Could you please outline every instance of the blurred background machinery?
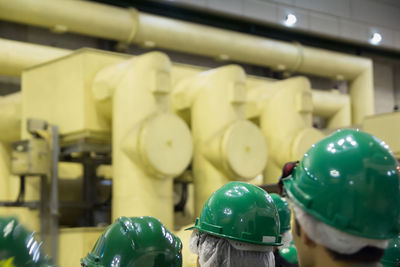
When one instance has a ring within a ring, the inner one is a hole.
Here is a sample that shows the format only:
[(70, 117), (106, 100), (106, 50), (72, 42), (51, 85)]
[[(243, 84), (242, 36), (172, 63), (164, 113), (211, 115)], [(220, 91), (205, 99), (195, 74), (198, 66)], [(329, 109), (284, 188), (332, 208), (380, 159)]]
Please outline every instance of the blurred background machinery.
[[(132, 8), (129, 1), (105, 1), (33, 0), (0, 1), (0, 31), (6, 39), (0, 39), (0, 85), (3, 89), (0, 104), (0, 214), (18, 216), (20, 221), (39, 233), (47, 246), (47, 251), (61, 267), (74, 266), (89, 251), (104, 228), (120, 216), (154, 216), (180, 235), (184, 244), (184, 266), (190, 266), (194, 259), (188, 250), (189, 235), (180, 229), (192, 223), (211, 193), (228, 181), (238, 180), (260, 185), (272, 185), (277, 182), (283, 165), (289, 161), (298, 160), (311, 145), (338, 128), (346, 127), (361, 128), (385, 140), (396, 156), (400, 156), (399, 127), (400, 114), (391, 111), (396, 102), (396, 90), (389, 96), (383, 95), (374, 79), (380, 81), (382, 77), (372, 68), (378, 66), (376, 59), (389, 58), (391, 66), (400, 66), (399, 55), (394, 43), (382, 42), (382, 46), (363, 44), (362, 40), (338, 41), (336, 51), (332, 51), (332, 41), (318, 29), (302, 29), (302, 17), (297, 1), (286, 1), (292, 13), (285, 13), (285, 23), (296, 20), (289, 30), (275, 21), (262, 22), (263, 15), (256, 21), (242, 17), (253, 4), (251, 0), (226, 1), (224, 10), (204, 1), (138, 1)], [(241, 1), (241, 12), (232, 15), (232, 6)], [(392, 67), (393, 88), (397, 83), (397, 67)], [(271, 29), (284, 37), (264, 35)], [(311, 30), (300, 35), (296, 30)], [(280, 6), (273, 0), (270, 5)]]

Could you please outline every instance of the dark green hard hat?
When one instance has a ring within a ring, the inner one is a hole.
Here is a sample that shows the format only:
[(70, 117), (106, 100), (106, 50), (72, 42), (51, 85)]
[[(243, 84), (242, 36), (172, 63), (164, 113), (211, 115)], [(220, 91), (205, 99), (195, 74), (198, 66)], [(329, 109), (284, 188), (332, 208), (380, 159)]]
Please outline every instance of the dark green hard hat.
[(280, 234), (282, 234), (291, 229), (290, 225), (291, 213), (289, 205), (287, 201), (283, 198), (277, 194), (273, 193), (269, 194), (273, 200), (278, 211), (280, 223)]
[(0, 261), (4, 261), (11, 260), (11, 265), (19, 267), (48, 267), (53, 266), (50, 260), (43, 253), (41, 249), (42, 243), (37, 240), (33, 232), (27, 230), (24, 226), (20, 224), (16, 218), (10, 217), (2, 217), (0, 220)]
[(306, 212), (315, 218), (337, 229), (352, 235), (373, 239), (392, 239), (399, 233), (400, 211), (400, 190), (398, 164), (388, 147), (384, 142), (369, 134), (358, 130), (347, 129), (340, 130), (317, 143), (310, 148), (299, 164), (293, 171), (292, 175), (283, 180), (289, 198)]
[(226, 184), (212, 194), (205, 204), (201, 212), (200, 217), (196, 219), (195, 225), (187, 230), (194, 229), (219, 237), (260, 245), (273, 246), (281, 245), (281, 241), (278, 212), (272, 199), (267, 192), (256, 186), (248, 183), (240, 182), (231, 182)]
[(283, 258), (288, 262), (292, 264), (298, 264), (297, 252), (297, 248), (292, 244), (285, 248), (279, 249), (279, 252), (282, 257)]
[(384, 267), (396, 267), (400, 266), (400, 235), (390, 241), (388, 246), (384, 253), (384, 255), (381, 260), (381, 264), (382, 263)]
[(81, 265), (91, 267), (157, 267), (161, 266), (166, 267), (182, 267), (182, 243), (180, 239), (174, 235), (157, 219), (153, 217), (134, 217), (130, 218), (124, 217), (120, 217), (114, 223), (109, 226), (98, 240), (91, 252), (89, 252), (86, 258), (81, 259)]

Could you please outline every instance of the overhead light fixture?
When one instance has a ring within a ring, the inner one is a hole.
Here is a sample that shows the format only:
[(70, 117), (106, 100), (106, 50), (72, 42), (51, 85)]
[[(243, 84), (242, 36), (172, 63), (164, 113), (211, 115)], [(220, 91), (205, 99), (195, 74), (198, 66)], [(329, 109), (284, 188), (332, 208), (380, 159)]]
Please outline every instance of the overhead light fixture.
[(286, 26), (290, 27), (294, 26), (297, 22), (297, 18), (294, 14), (290, 13), (288, 14), (287, 14), (285, 18), (284, 23)]
[(370, 36), (369, 42), (374, 45), (379, 45), (381, 43), (382, 39), (382, 35), (380, 33), (376, 32), (374, 32), (373, 34), (372, 32), (371, 38)]

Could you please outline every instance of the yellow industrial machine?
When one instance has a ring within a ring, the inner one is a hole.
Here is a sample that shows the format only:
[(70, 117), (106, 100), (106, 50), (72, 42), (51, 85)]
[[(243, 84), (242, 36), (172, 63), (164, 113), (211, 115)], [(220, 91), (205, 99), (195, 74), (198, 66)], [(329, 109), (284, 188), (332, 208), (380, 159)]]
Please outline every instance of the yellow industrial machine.
[[(213, 70), (171, 62), (166, 53), (151, 52), (138, 56), (88, 49), (73, 51), (0, 39), (0, 75), (21, 76), (21, 92), (0, 99), (0, 214), (17, 214), (22, 222), (40, 233), (59, 252), (58, 259), (60, 267), (72, 266), (92, 248), (104, 226), (120, 216), (155, 216), (172, 230), (177, 230), (184, 243), (184, 266), (195, 266), (195, 257), (189, 253), (188, 232), (179, 231), (181, 226), (192, 222), (211, 193), (228, 181), (241, 180), (256, 184), (275, 183), (285, 162), (299, 159), (308, 147), (336, 128), (363, 125), (363, 129), (385, 139), (398, 156), (400, 149), (397, 138), (387, 135), (386, 125), (399, 125), (397, 113), (373, 117), (373, 102), (372, 62), (368, 59), (317, 49), (160, 17), (129, 9), (118, 8), (87, 1), (52, 0), (30, 1), (0, 1), (0, 19), (46, 27), (61, 33), (69, 31), (123, 42), (140, 44), (150, 48), (157, 47), (269, 67), (277, 71), (310, 74), (336, 80), (347, 80), (349, 94), (311, 88), (309, 80), (302, 76), (279, 80), (250, 76), (238, 65), (226, 65)], [(312, 124), (313, 115), (325, 119), (326, 129), (315, 129)], [(173, 213), (185, 213), (185, 220)], [(39, 206), (45, 201), (51, 202), (50, 206)], [(52, 256), (57, 258), (57, 252), (52, 251)], [(88, 21), (87, 12), (92, 14)]]
[[(185, 171), (193, 159), (189, 172), (193, 180), (194, 191), (184, 209), (193, 220), (210, 194), (223, 184), (231, 180), (243, 180), (258, 184), (276, 182), (282, 165), (287, 161), (296, 159), (313, 143), (323, 137), (322, 133), (312, 127), (311, 119), (313, 114), (322, 115), (333, 121), (333, 125), (342, 125), (351, 121), (349, 109), (339, 113), (350, 105), (335, 104), (326, 111), (322, 104), (330, 96), (348, 100), (349, 96), (312, 90), (307, 78), (299, 77), (279, 81), (247, 76), (241, 67), (233, 64), (209, 71), (192, 66), (171, 63), (165, 54), (154, 52), (135, 57), (90, 49), (83, 49), (26, 69), (22, 74), (22, 94), (8, 97), (3, 107), (12, 111), (0, 118), (11, 127), (16, 122), (14, 135), (5, 139), (4, 144), (21, 139), (14, 144), (13, 156), (10, 165), (14, 174), (28, 176), (25, 183), (24, 201), (39, 202), (43, 197), (40, 179), (33, 178), (49, 168), (52, 143), (46, 138), (37, 138), (30, 128), (34, 118), (58, 128), (60, 161), (82, 163), (83, 173), (76, 174), (82, 182), (80, 202), (62, 195), (76, 187), (76, 183), (64, 183), (60, 198), (61, 208), (67, 204), (85, 211), (80, 213), (66, 213), (76, 217), (83, 213), (83, 227), (110, 221), (122, 215), (129, 216), (151, 215), (158, 218), (171, 228), (182, 223), (174, 223), (173, 180)], [(60, 266), (68, 266), (74, 257), (76, 261), (86, 253), (96, 238), (94, 232), (81, 228), (62, 228), (59, 240)], [(106, 215), (97, 210), (99, 180), (96, 176), (96, 168), (112, 164), (112, 196), (111, 214)], [(23, 217), (30, 219), (30, 225), (38, 230), (43, 229), (43, 224), (39, 220), (38, 211), (23, 209)], [(18, 186), (7, 172), (3, 181), (9, 188), (6, 192), (18, 192)], [(71, 167), (61, 165), (60, 176), (66, 176)], [(63, 253), (75, 250), (73, 255), (67, 256)], [(8, 150), (1, 159), (10, 157)], [(77, 247), (76, 240), (83, 240)], [(313, 106), (318, 107), (317, 114)]]

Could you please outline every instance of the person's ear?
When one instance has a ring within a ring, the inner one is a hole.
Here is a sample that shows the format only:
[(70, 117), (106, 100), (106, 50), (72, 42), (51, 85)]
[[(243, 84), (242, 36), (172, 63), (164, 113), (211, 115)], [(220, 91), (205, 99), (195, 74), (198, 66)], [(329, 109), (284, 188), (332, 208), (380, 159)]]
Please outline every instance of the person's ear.
[(309, 237), (302, 229), (301, 230), (303, 237), (302, 239), (304, 244), (310, 247), (315, 247), (316, 245), (316, 243), (310, 238)]
[(308, 236), (301, 227), (299, 223), (295, 217), (294, 223), (295, 221), (295, 234), (299, 235), (297, 236), (302, 236), (303, 243), (308, 246), (314, 247), (316, 244), (313, 240), (308, 237)]

